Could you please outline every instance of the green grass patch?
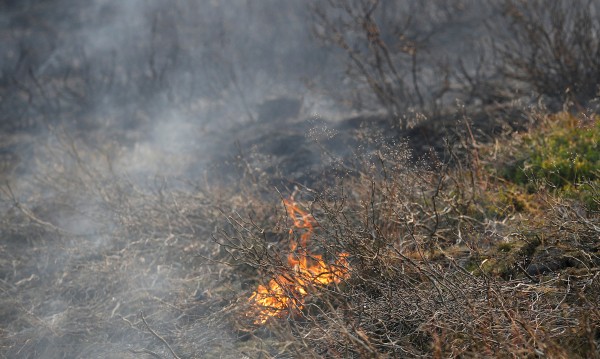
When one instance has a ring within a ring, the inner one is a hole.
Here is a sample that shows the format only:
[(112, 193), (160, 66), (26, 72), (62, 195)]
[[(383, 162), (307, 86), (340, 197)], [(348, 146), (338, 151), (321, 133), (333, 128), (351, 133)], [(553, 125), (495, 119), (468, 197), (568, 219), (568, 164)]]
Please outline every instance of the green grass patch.
[(534, 191), (543, 186), (555, 189), (558, 193), (570, 198), (575, 198), (589, 205), (595, 204), (594, 195), (588, 188), (590, 183), (597, 184), (600, 179), (600, 116), (596, 115), (588, 118), (576, 116), (566, 113), (560, 113), (547, 117), (542, 126), (524, 135), (520, 150), (520, 154), (514, 163), (505, 170), (504, 177), (517, 184), (525, 185), (530, 191)]

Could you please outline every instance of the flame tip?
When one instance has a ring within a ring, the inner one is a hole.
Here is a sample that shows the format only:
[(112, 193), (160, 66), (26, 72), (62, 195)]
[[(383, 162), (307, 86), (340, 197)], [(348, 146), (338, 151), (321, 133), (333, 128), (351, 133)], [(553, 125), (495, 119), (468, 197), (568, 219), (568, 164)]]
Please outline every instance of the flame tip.
[[(266, 323), (270, 317), (278, 317), (294, 309), (303, 310), (303, 300), (308, 294), (308, 289), (317, 285), (337, 284), (349, 276), (347, 270), (348, 264), (347, 260), (348, 254), (344, 252), (339, 255), (334, 265), (328, 265), (320, 254), (311, 254), (307, 249), (307, 245), (312, 235), (316, 223), (314, 218), (310, 213), (299, 208), (292, 195), (289, 199), (283, 199), (286, 211), (293, 223), (293, 227), (289, 229), (290, 239), (290, 251), (287, 260), (295, 275), (292, 279), (282, 275), (270, 280), (268, 286), (259, 285), (248, 299), (255, 307), (253, 313), (256, 317), (254, 324), (260, 325)], [(306, 230), (300, 237), (300, 250), (297, 242), (294, 237), (294, 228)]]

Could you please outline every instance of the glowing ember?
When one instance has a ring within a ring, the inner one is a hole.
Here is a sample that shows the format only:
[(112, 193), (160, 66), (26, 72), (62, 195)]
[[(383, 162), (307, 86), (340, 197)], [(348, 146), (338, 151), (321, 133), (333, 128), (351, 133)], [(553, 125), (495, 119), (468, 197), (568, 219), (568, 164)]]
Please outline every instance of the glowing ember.
[[(268, 286), (260, 285), (249, 299), (256, 307), (251, 314), (257, 316), (254, 324), (263, 324), (271, 317), (279, 317), (294, 309), (299, 310), (303, 309), (303, 299), (307, 296), (309, 288), (319, 285), (327, 285), (333, 283), (338, 283), (344, 278), (348, 277), (347, 253), (340, 254), (334, 265), (329, 265), (323, 261), (322, 256), (309, 253), (307, 245), (316, 224), (314, 218), (308, 213), (299, 208), (293, 199), (283, 200), (288, 214), (293, 221), (294, 227), (290, 229), (290, 253), (287, 260), (293, 272), (286, 275), (280, 275), (270, 281)], [(300, 243), (297, 242), (293, 232), (294, 228), (300, 229), (304, 232), (300, 235)]]

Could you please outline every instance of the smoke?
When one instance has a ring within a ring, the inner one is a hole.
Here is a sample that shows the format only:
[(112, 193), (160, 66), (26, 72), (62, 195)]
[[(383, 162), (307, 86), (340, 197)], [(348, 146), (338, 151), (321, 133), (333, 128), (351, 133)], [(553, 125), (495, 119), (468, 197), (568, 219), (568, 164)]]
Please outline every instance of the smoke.
[(303, 79), (319, 70), (311, 57), (317, 47), (310, 39), (306, 8), (300, 3), (284, 5), (276, 1), (255, 2), (175, 1), (53, 1), (4, 2), (0, 20), (2, 55), (0, 59), (1, 122), (3, 159), (19, 163), (9, 171), (3, 167), (1, 276), (3, 295), (1, 314), (3, 356), (61, 358), (86, 357), (133, 357), (146, 351), (168, 356), (168, 349), (151, 334), (150, 327), (163, 334), (181, 356), (195, 356), (203, 352), (218, 352), (229, 346), (232, 358), (240, 355), (232, 347), (234, 332), (208, 310), (221, 300), (205, 293), (224, 287), (217, 268), (206, 264), (197, 255), (208, 256), (216, 250), (209, 238), (218, 219), (209, 198), (203, 197), (186, 183), (200, 183), (216, 167), (215, 160), (236, 153), (231, 130), (260, 118), (258, 104), (284, 93), (299, 100), (304, 90)]
[[(0, 278), (4, 298), (0, 315), (3, 356), (12, 357), (133, 357), (154, 352), (167, 358), (170, 350), (147, 328), (154, 325), (183, 357), (230, 350), (230, 357), (240, 357), (234, 346), (235, 333), (215, 313), (232, 299), (240, 284), (223, 279), (218, 267), (201, 260), (220, 251), (209, 239), (219, 219), (214, 204), (223, 177), (230, 177), (241, 151), (246, 162), (274, 172), (283, 168), (285, 175), (297, 179), (319, 162), (319, 156), (310, 146), (308, 117), (342, 118), (356, 108), (336, 102), (328, 93), (346, 94), (354, 91), (341, 59), (346, 55), (312, 39), (312, 14), (305, 1), (251, 0), (212, 1), (106, 0), (3, 1), (0, 24), (0, 152), (9, 164), (2, 167)], [(229, 288), (221, 299), (209, 293)], [(335, 131), (326, 139), (336, 141)], [(205, 183), (212, 191), (198, 189)]]

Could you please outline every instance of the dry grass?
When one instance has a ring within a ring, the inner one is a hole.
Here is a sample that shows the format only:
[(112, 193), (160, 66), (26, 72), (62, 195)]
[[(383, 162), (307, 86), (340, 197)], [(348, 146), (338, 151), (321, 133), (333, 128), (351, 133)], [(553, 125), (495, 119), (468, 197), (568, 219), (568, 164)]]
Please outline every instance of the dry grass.
[[(265, 187), (262, 175), (238, 157), (239, 178), (238, 182), (188, 182), (171, 178), (134, 178), (110, 160), (111, 156), (62, 135), (46, 144), (30, 181), (3, 187), (2, 196), (2, 319), (1, 352), (8, 357), (241, 357), (283, 358), (288, 357), (598, 357), (599, 353), (600, 297), (599, 213), (586, 210), (577, 200), (546, 190), (531, 193), (489, 170), (510, 162), (510, 150), (496, 151), (498, 145), (519, 143), (503, 139), (494, 145), (478, 143), (468, 123), (462, 123), (453, 146), (425, 161), (414, 161), (406, 145), (369, 138), (364, 153), (356, 153), (351, 162), (333, 164), (348, 173), (327, 181), (320, 191), (304, 187), (278, 187), (280, 192)], [(291, 221), (282, 200), (294, 192), (297, 204), (312, 214), (316, 224), (308, 248), (346, 275), (336, 285), (309, 284), (297, 307), (258, 326), (250, 297), (257, 287), (278, 275), (293, 278), (299, 274), (288, 262)], [(593, 182), (590, 187), (596, 201), (598, 189)], [(349, 262), (338, 261), (342, 252)]]
[[(485, 165), (487, 149), (470, 138), (447, 152), (447, 159), (426, 168), (410, 164), (406, 151), (383, 147), (370, 158), (366, 158), (359, 175), (346, 178), (327, 191), (303, 190), (304, 203), (319, 223), (311, 246), (333, 262), (339, 253), (348, 253), (350, 277), (337, 285), (311, 287), (303, 311), (292, 310), (285, 319), (273, 319), (263, 328), (255, 328), (248, 317), (250, 303), (242, 296), (237, 308), (237, 326), (260, 339), (276, 335), (278, 346), (296, 357), (539, 357), (596, 357), (600, 355), (598, 326), (600, 322), (597, 299), (600, 294), (600, 257), (598, 253), (598, 214), (583, 214), (577, 204), (547, 192), (532, 195), (522, 194), (526, 205), (516, 205), (515, 186), (488, 173)], [(264, 283), (277, 274), (295, 275), (294, 268), (285, 265), (286, 214), (284, 210), (264, 212), (253, 209), (230, 218), (231, 229), (217, 236), (238, 264), (244, 264), (257, 270), (259, 282)], [(270, 243), (264, 233), (272, 233), (283, 242)], [(501, 199), (493, 195), (501, 191), (514, 194)], [(259, 351), (268, 358), (274, 348)], [(247, 268), (242, 272), (252, 275)]]
[(98, 150), (62, 136), (42, 148), (35, 173), (28, 181), (4, 186), (1, 193), (2, 214), (0, 226), (3, 240), (0, 255), (2, 303), (0, 351), (7, 357), (36, 358), (109, 358), (170, 357), (174, 353), (181, 358), (214, 355), (226, 351), (233, 359), (241, 355), (235, 344), (235, 334), (219, 312), (234, 299), (240, 284), (223, 266), (206, 258), (219, 259), (221, 250), (210, 238), (224, 209), (233, 210), (239, 197), (212, 186), (181, 182), (171, 178), (150, 177), (146, 186), (142, 180), (125, 175)]
[[(185, 112), (190, 119), (204, 118), (194, 94), (186, 100), (155, 101), (163, 92), (177, 94), (178, 83), (162, 79), (175, 65), (179, 38), (155, 37), (156, 32), (171, 30), (187, 12), (171, 9), (163, 24), (156, 15), (151, 40), (138, 44), (149, 49), (149, 71), (136, 60), (126, 64), (141, 80), (111, 88), (113, 69), (121, 66), (108, 56), (99, 59), (99, 73), (85, 73), (93, 65), (82, 55), (80, 69), (39, 77), (33, 71), (1, 85), (8, 115), (2, 138), (7, 143), (0, 178), (0, 356), (11, 358), (278, 358), (509, 357), (600, 358), (600, 204), (597, 163), (591, 160), (585, 176), (571, 177), (572, 191), (585, 188), (585, 201), (523, 176), (520, 181), (501, 172), (509, 167), (523, 175), (526, 161), (513, 158), (528, 153), (523, 136), (505, 137), (504, 130), (555, 117), (546, 110), (521, 107), (518, 90), (527, 89), (566, 103), (564, 108), (593, 105), (600, 73), (597, 11), (594, 1), (557, 2), (499, 0), (505, 10), (498, 29), (497, 57), (486, 65), (483, 53), (473, 75), (460, 60), (460, 68), (425, 62), (427, 39), (410, 38), (411, 9), (369, 0), (314, 3), (319, 36), (343, 49), (352, 64), (349, 75), (369, 95), (352, 106), (389, 110), (390, 119), (352, 119), (340, 124), (341, 142), (326, 143), (337, 134), (310, 132), (330, 168), (312, 178), (311, 186), (280, 179), (318, 166), (301, 133), (307, 125), (282, 121), (279, 127), (294, 126), (294, 131), (272, 130), (269, 115), (260, 113), (262, 125), (234, 133), (254, 145), (280, 135), (270, 154), (248, 154), (242, 147), (222, 173), (216, 170), (202, 178), (195, 169), (202, 145), (189, 152), (165, 148), (193, 140), (206, 130), (186, 122), (155, 142), (145, 142), (143, 131), (169, 132), (165, 108)], [(290, 239), (300, 237), (308, 228), (295, 228), (283, 201), (291, 196), (316, 221), (306, 251), (330, 264), (324, 268), (341, 274), (327, 285), (307, 281), (289, 261)], [(294, 305), (260, 325), (252, 292), (281, 276)], [(232, 85), (249, 120), (254, 118), (234, 73), (238, 64), (226, 62), (223, 70), (206, 77), (210, 103)], [(464, 1), (422, 3), (411, 3), (433, 17), (422, 23), (433, 32), (446, 32), (445, 21), (460, 13)], [(465, 93), (465, 103), (479, 103), (479, 133), (462, 108), (456, 114), (442, 100), (455, 93)], [(11, 145), (15, 138), (43, 128), (48, 132), (32, 141), (33, 154)], [(570, 146), (556, 154), (568, 170), (575, 147), (596, 155), (594, 136), (581, 147)], [(417, 160), (398, 136), (407, 134), (426, 157)], [(206, 34), (209, 45), (215, 29), (226, 28), (224, 19), (216, 18)], [(570, 133), (575, 145), (587, 128), (576, 124)], [(107, 94), (119, 100), (113, 109), (98, 100)], [(157, 70), (155, 49), (165, 53), (164, 68)], [(547, 154), (541, 134), (531, 150)], [(455, 127), (440, 129), (456, 117), (462, 121)], [(190, 74), (197, 67), (195, 57), (189, 57)], [(590, 124), (598, 122), (598, 114), (585, 117)], [(512, 90), (504, 86), (509, 80), (519, 82)], [(219, 47), (213, 58), (226, 58)], [(216, 111), (214, 125), (225, 118)], [(435, 135), (449, 134), (446, 143)], [(70, 131), (58, 130), (71, 121)], [(14, 58), (28, 53), (24, 46)], [(415, 114), (417, 108), (432, 115)]]

